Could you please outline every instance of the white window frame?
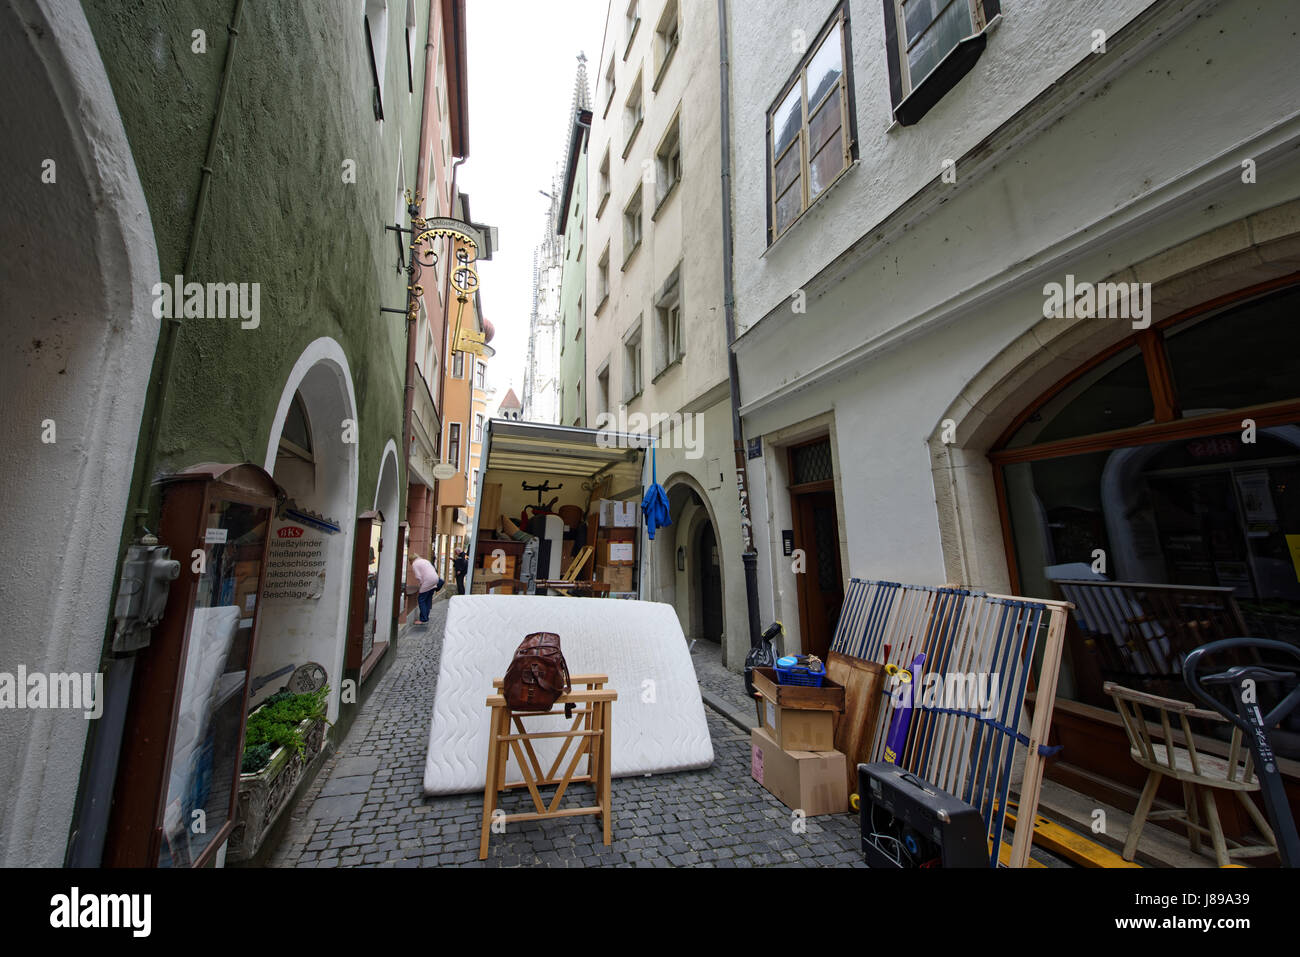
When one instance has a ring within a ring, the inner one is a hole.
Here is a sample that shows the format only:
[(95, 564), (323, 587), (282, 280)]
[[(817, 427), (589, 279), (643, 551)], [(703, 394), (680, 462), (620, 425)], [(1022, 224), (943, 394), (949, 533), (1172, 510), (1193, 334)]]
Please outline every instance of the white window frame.
[(682, 173), (681, 151), (682, 145), (680, 130), (680, 107), (670, 121), (655, 153), (656, 193), (656, 212), (681, 179)]
[[(448, 463), (454, 465), (458, 474), (461, 469), (461, 440), (463, 431), (461, 422), (448, 422), (447, 434)], [(453, 428), (456, 432), (453, 440)]]
[(642, 317), (638, 316), (628, 333), (623, 337), (624, 361), (624, 377), (623, 402), (630, 402), (642, 394), (644, 387)]
[[(768, 241), (769, 245), (791, 228), (852, 165), (854, 142), (854, 126), (849, 103), (853, 65), (847, 53), (849, 31), (848, 4), (844, 3), (837, 8), (803, 58), (794, 76), (782, 89), (767, 111), (767, 130), (769, 226)], [(823, 110), (836, 108), (831, 99), (837, 96), (840, 113), (839, 137), (841, 141), (842, 159), (839, 171), (825, 183), (816, 196), (810, 194), (811, 167), (814, 158), (810, 153), (809, 137), (813, 118), (809, 113), (807, 71), (822, 49), (836, 31), (837, 24), (840, 46), (840, 74), (833, 89), (814, 105), (814, 112), (820, 115)], [(790, 95), (798, 91), (800, 125), (797, 136), (777, 155), (774, 120)], [(794, 150), (798, 151), (799, 172), (797, 187), (793, 184), (778, 195), (777, 167)], [(779, 201), (792, 187), (800, 190), (800, 208), (783, 227), (778, 217)]]
[(656, 27), (654, 49), (654, 61), (655, 77), (652, 87), (652, 91), (657, 91), (666, 72), (667, 68), (680, 44), (680, 11), (679, 0), (667, 0), (659, 21)]
[(639, 183), (631, 198), (624, 208), (623, 220), (624, 226), (624, 260), (625, 264), (639, 247), (644, 238), (644, 205), (643, 184)]
[(626, 159), (644, 124), (645, 118), (645, 98), (643, 94), (643, 77), (642, 72), (638, 71), (631, 90), (625, 102), (624, 113), (624, 128), (628, 130), (622, 156)]

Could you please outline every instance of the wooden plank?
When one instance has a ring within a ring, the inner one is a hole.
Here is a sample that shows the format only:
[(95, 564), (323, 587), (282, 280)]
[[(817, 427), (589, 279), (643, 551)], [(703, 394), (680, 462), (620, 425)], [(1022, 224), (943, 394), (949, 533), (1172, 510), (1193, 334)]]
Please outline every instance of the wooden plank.
[(857, 770), (858, 763), (868, 763), (877, 720), (880, 712), (884, 674), (882, 665), (831, 651), (828, 657), (827, 668), (829, 678), (843, 686), (845, 699), (844, 712), (835, 719), (834, 749), (846, 754), (846, 770), (850, 795), (858, 789)]
[[(1033, 844), (1086, 868), (1142, 868), (1139, 864), (1125, 860), (1113, 851), (1039, 815), (1033, 817)], [(1017, 831), (1019, 812), (1009, 804), (1006, 822)]]
[[(1058, 681), (1067, 609), (1056, 606), (1050, 610), (1050, 622), (1046, 639), (1026, 758), (1020, 793), (1021, 810), (1032, 817), (1036, 814), (1045, 760), (1039, 753), (1038, 748), (1047, 743), (1051, 717)], [(1016, 832), (1010, 866), (1027, 867), (1033, 830), (1029, 827)]]

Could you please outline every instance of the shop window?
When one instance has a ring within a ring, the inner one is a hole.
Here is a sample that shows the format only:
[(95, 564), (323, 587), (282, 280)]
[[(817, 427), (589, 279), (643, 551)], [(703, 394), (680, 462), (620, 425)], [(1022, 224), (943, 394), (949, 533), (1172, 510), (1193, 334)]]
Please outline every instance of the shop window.
[[(1189, 416), (1295, 398), (1300, 370), (1296, 349), (1300, 336), (1297, 332), (1297, 317), (1300, 313), (1300, 288), (1234, 308), (1222, 314), (1184, 323), (1167, 332), (1166, 341), (1172, 377), (1176, 385), (1184, 415)], [(1275, 344), (1284, 344), (1284, 348), (1270, 348)]]
[(272, 514), (283, 492), (262, 469), (251, 465), (198, 467), (164, 478), (159, 540), (181, 564), (179, 579), (169, 585), (165, 615), (137, 660), (134, 691), (129, 704), (105, 856), (107, 866), (201, 867), (209, 865), (234, 828), (252, 664), (264, 589), (271, 586), (266, 573)]
[(1285, 368), (1300, 348), (1300, 328), (1294, 320), (1300, 287), (1290, 287), (1145, 331), (1075, 373), (1024, 413), (990, 457), (997, 471), (1009, 533), (1014, 587), (1019, 594), (1043, 598), (1067, 598), (1063, 581), (1094, 579), (1110, 584), (1101, 592), (1116, 614), (1105, 618), (1076, 610), (1071, 635), (1076, 643), (1063, 665), (1060, 696), (1110, 709), (1105, 680), (1177, 697), (1181, 657), (1193, 647), (1236, 631), (1300, 644), (1300, 379)]
[(1154, 420), (1154, 405), (1141, 349), (1135, 344), (1103, 362), (1066, 386), (1056, 395), (1031, 414), (1008, 444), (1009, 448), (1075, 437), (1148, 423)]
[(852, 163), (856, 150), (850, 94), (852, 77), (846, 75), (845, 64), (851, 63), (848, 53), (848, 12), (846, 4), (837, 11), (812, 46), (810, 54), (768, 112), (768, 144), (769, 242), (784, 232)]

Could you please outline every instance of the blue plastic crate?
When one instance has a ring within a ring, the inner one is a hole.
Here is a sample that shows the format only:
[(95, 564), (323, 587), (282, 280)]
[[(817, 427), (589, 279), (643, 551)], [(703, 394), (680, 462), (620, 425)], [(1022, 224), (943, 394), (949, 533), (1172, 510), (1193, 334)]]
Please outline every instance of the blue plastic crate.
[(779, 684), (810, 687), (821, 687), (825, 674), (824, 664), (820, 664), (818, 670), (813, 670), (804, 664), (799, 664), (797, 659), (793, 657), (783, 657), (776, 662), (775, 669)]

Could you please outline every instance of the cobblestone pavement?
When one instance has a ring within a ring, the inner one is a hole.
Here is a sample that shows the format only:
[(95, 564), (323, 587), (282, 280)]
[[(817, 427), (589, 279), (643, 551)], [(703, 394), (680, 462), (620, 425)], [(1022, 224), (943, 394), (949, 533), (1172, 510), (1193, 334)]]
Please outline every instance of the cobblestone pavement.
[(757, 715), (753, 700), (746, 695), (742, 675), (730, 671), (721, 661), (721, 644), (699, 639), (694, 645), (691, 654), (698, 682), (702, 690), (715, 696), (732, 711), (743, 718), (752, 728), (757, 722)]
[[(796, 834), (791, 811), (751, 779), (749, 736), (706, 708), (715, 754), (714, 764), (705, 770), (613, 780), (613, 843), (603, 846), (597, 817), (518, 823), (492, 838), (488, 861), (477, 860), (482, 794), (425, 798), (422, 778), (447, 601), (434, 604), (429, 626), (409, 626), (396, 646), (397, 657), (368, 698), (340, 751), (331, 757), (297, 807), (286, 834), (270, 860), (271, 866), (333, 867), (514, 866), (863, 866), (855, 816), (846, 814), (808, 818)], [(700, 669), (702, 681), (724, 680), (707, 663)], [(506, 812), (528, 797), (516, 791), (507, 796)], [(743, 688), (736, 676), (722, 669), (731, 685)]]

